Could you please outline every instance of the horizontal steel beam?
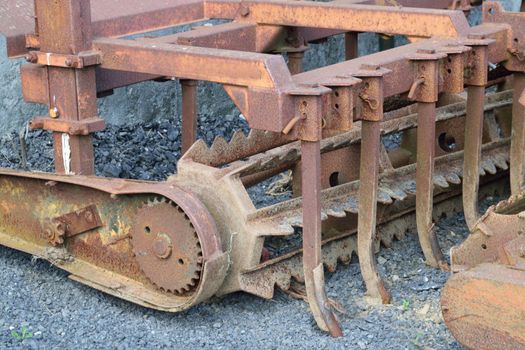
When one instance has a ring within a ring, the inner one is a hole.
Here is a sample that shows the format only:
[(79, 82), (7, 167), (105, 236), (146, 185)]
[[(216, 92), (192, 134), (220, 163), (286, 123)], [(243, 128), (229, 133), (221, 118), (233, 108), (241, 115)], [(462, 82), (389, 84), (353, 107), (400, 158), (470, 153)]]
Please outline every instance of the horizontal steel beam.
[(257, 24), (233, 22), (229, 23), (211, 26), (202, 26), (192, 30), (171, 35), (162, 36), (151, 38), (146, 38), (139, 40), (151, 43), (157, 43), (176, 44), (200, 47), (206, 47), (220, 49), (256, 52), (256, 34)]
[(275, 0), (276, 1), (260, 0), (206, 0), (205, 5), (205, 17), (214, 18), (233, 19), (240, 18), (244, 21), (261, 24), (266, 24), (343, 30), (348, 31), (385, 33), (427, 38), (435, 36), (457, 37), (467, 32), (469, 25), (463, 13), (459, 11), (381, 6), (354, 4), (342, 1), (324, 2)]
[(170, 76), (187, 79), (209, 81), (227, 85), (247, 86), (255, 88), (267, 88), (288, 87), (292, 85), (291, 76), (282, 56), (206, 48), (134, 41), (118, 39), (104, 39), (94, 39), (93, 48), (100, 51), (103, 57), (101, 68), (112, 70), (151, 74), (162, 76)]

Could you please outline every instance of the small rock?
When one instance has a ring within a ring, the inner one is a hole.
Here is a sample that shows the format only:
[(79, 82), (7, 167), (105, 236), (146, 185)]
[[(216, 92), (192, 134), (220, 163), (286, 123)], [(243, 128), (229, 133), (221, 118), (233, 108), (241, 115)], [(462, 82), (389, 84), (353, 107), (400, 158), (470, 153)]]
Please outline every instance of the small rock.
[(378, 260), (377, 258), (379, 264), (382, 265), (386, 263), (387, 261), (386, 259), (380, 256), (379, 255)]
[(364, 342), (360, 341), (357, 342), (359, 343), (357, 343), (360, 349), (366, 349), (366, 344)]
[(179, 137), (179, 132), (175, 129), (171, 129), (168, 133), (168, 139), (173, 142), (177, 140)]
[(217, 322), (213, 324), (213, 327), (217, 329), (222, 327), (222, 324), (218, 322)]
[(421, 309), (417, 311), (417, 314), (424, 316), (425, 315), (429, 312), (430, 308), (430, 305), (429, 304), (425, 304)]
[(120, 165), (109, 163), (110, 164), (106, 164), (103, 169), (103, 173), (107, 176), (117, 178), (120, 176), (122, 169)]
[(399, 280), (400, 279), (398, 275), (392, 275), (392, 281), (395, 282)]

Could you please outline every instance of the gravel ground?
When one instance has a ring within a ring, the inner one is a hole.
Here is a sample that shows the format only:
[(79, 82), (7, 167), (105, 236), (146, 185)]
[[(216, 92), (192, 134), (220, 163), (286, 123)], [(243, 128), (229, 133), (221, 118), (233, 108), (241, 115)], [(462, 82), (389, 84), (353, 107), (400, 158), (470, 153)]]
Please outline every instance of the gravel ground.
[[(294, 299), (282, 292), (278, 292), (273, 300), (266, 300), (240, 293), (229, 295), (178, 314), (168, 314), (147, 309), (98, 292), (68, 279), (67, 274), (46, 262), (7, 248), (0, 247), (0, 279), (4, 286), (0, 291), (0, 348), (101, 348), (122, 349), (143, 347), (156, 348), (181, 347), (198, 348), (282, 348), (423, 349), (427, 347), (435, 349), (462, 349), (446, 329), (439, 310), (440, 289), (448, 278), (448, 274), (425, 266), (416, 235), (410, 234), (403, 241), (395, 242), (392, 249), (382, 249), (378, 258), (379, 266), (391, 287), (394, 302), (390, 305), (368, 305), (363, 298), (364, 288), (357, 260), (346, 266), (340, 266), (337, 272), (327, 276), (327, 294), (342, 304), (347, 311), (340, 316), (345, 334), (345, 338), (333, 339), (316, 328), (305, 303)], [(138, 127), (111, 127), (95, 136), (97, 173), (101, 175), (161, 180), (175, 171), (174, 164), (180, 153), (178, 121), (165, 120)], [(47, 132), (35, 131), (27, 136), (29, 169), (50, 171), (52, 162), (51, 140)], [(458, 214), (441, 221), (438, 225), (439, 235), (444, 251), (463, 240), (466, 234), (464, 219)], [(18, 135), (11, 136), (0, 143), (0, 166), (18, 168), (20, 164)], [(216, 126), (220, 134), (229, 136), (235, 127), (246, 128), (245, 122), (229, 115), (225, 121), (201, 120), (207, 131)], [(12, 331), (21, 334), (24, 328), (31, 337), (20, 342)], [(200, 136), (210, 142), (214, 135), (202, 132)], [(265, 190), (260, 188), (251, 194), (259, 197)]]

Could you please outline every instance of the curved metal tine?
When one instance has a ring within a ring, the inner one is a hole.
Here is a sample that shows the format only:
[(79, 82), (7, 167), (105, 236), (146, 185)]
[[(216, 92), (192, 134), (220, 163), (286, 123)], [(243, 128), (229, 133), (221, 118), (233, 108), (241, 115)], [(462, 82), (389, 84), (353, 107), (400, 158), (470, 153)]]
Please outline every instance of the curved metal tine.
[(463, 194), (462, 196), (465, 219), (470, 230), (473, 229), (480, 216), (478, 207), (479, 171), (481, 159), (481, 151), (483, 131), (484, 109), (484, 100), (485, 88), (482, 86), (469, 86), (467, 93), (467, 106), (465, 124), (465, 138), (462, 190)]
[(303, 264), (307, 298), (311, 310), (318, 325), (321, 329), (329, 332), (333, 337), (338, 337), (343, 335), (341, 328), (325, 293), (324, 276), (324, 269), (322, 259), (322, 252), (321, 247), (322, 243), (321, 230), (321, 197), (320, 168), (321, 164), (320, 153), (320, 141), (315, 142), (301, 141), (302, 187), (303, 225)]
[(525, 174), (525, 107), (520, 104), (519, 100), (525, 89), (525, 73), (516, 72), (513, 77), (513, 96), (512, 119), (512, 127), (510, 153), (510, 173), (511, 193), (514, 195), (519, 193), (524, 186)]
[(358, 253), (361, 272), (367, 288), (367, 295), (376, 301), (386, 304), (390, 302), (391, 297), (378, 271), (375, 256), (376, 226), (377, 204), (378, 180), (379, 165), (381, 141), (380, 132), (380, 122), (367, 121), (363, 120), (361, 132), (362, 133), (360, 167), (359, 207), (358, 212)]
[(416, 184), (416, 215), (417, 227), (420, 244), (424, 254), (427, 264), (434, 267), (438, 267), (444, 270), (448, 270), (448, 265), (439, 246), (432, 221), (433, 205), (433, 182), (434, 168), (435, 146), (436, 107), (435, 103), (418, 102), (418, 109), (417, 146)]

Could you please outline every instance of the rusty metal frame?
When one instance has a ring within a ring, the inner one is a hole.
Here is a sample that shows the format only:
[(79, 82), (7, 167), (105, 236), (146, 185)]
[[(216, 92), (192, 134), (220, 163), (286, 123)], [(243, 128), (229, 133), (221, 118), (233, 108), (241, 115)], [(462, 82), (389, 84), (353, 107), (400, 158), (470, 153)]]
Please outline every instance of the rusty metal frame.
[[(448, 7), (470, 9), (465, 1), (435, 1), (430, 4), (437, 9), (413, 8), (414, 1), (399, 1), (404, 7), (383, 6), (382, 1), (344, 1), (332, 2), (286, 1), (180, 0), (125, 3), (90, 0), (34, 0), (35, 21), (29, 19), (31, 1), (25, 1), (18, 27), (6, 29), (8, 53), (13, 56), (26, 53), (27, 64), (21, 68), (25, 100), (49, 105), (49, 116), (34, 119), (32, 127), (53, 130), (56, 173), (92, 176), (94, 172), (93, 148), (90, 134), (104, 128), (96, 109), (97, 94), (145, 80), (173, 78), (181, 79), (183, 106), (183, 150), (187, 151), (180, 163), (178, 176), (157, 187), (186, 188), (205, 204), (193, 209), (207, 217), (220, 217), (219, 225), (239, 225), (245, 237), (221, 237), (222, 247), (217, 242), (224, 229), (215, 232), (215, 255), (205, 256), (221, 278), (205, 276), (199, 288), (208, 282), (211, 287), (203, 295), (243, 290), (254, 292), (243, 275), (265, 268), (258, 265), (265, 236), (290, 235), (290, 230), (261, 219), (276, 219), (267, 211), (254, 209), (241, 182), (258, 181), (247, 177), (288, 168), (281, 160), (292, 161), (279, 153), (279, 161), (263, 163), (264, 151), (282, 152), (293, 140), (301, 145), (292, 149), (301, 162), (302, 200), (286, 204), (300, 206), (302, 219), (302, 276), (306, 285), (306, 297), (319, 327), (338, 337), (343, 334), (324, 292), (323, 241), (323, 208), (330, 192), (322, 190), (321, 155), (325, 146), (341, 135), (351, 136), (354, 129), (360, 132), (360, 176), (357, 212), (358, 219), (356, 248), (369, 295), (386, 304), (391, 298), (375, 264), (377, 201), (388, 203), (407, 197), (405, 192), (381, 192), (381, 168), (416, 178), (415, 204), (418, 233), (427, 264), (447, 269), (433, 229), (432, 218), (436, 183), (447, 187), (458, 178), (448, 173), (436, 176), (436, 164), (457, 159), (459, 153), (436, 158), (437, 102), (441, 93), (458, 94), (468, 86), (465, 129), (465, 161), (462, 169), (465, 213), (470, 227), (476, 223), (479, 169), (506, 168), (505, 139), (483, 143), (483, 98), (489, 64), (503, 63), (509, 72), (514, 72), (514, 97), (510, 161), (513, 192), (520, 192), (523, 183), (525, 128), (521, 116), (524, 109), (518, 102), (523, 92), (523, 14), (507, 14), (498, 3), (484, 3), (485, 24), (470, 28), (462, 11), (440, 9)], [(251, 137), (261, 144), (234, 149), (236, 145), (247, 144), (245, 136), (235, 136), (230, 145), (211, 146), (214, 156), (195, 141), (197, 112), (196, 85), (199, 80), (221, 84), (248, 121), (251, 128), (265, 132)], [(394, 170), (381, 152), (381, 134), (391, 122), (398, 126), (406, 115), (392, 115), (387, 119), (383, 110), (385, 99), (401, 95), (417, 103), (417, 164)], [(301, 63), (307, 43), (345, 33), (346, 61), (303, 73)], [(363, 57), (357, 57), (357, 32), (369, 32), (406, 35), (412, 44)], [(132, 35), (208, 19), (225, 19), (233, 22), (167, 36), (129, 38)], [(238, 213), (228, 224), (217, 210), (219, 193), (232, 200), (230, 204)], [(3, 176), (53, 181), (49, 177), (6, 173)], [(19, 10), (8, 4), (0, 6), (0, 19)], [(78, 178), (77, 183), (93, 187), (93, 178)], [(164, 197), (178, 204), (183, 199), (163, 193)], [(338, 187), (355, 192), (355, 182)], [(56, 182), (71, 183), (75, 181), (57, 175)], [(233, 252), (229, 266), (224, 260), (227, 251)], [(91, 285), (95, 284), (85, 274), (78, 278)], [(341, 212), (331, 208), (331, 216), (342, 216)], [(230, 166), (216, 170), (214, 162)], [(198, 232), (199, 239), (203, 242), (210, 238)], [(239, 161), (246, 157), (255, 157), (257, 161)], [(236, 244), (247, 251), (242, 257)], [(280, 53), (288, 53), (288, 65)], [(137, 186), (124, 181), (123, 188)], [(287, 213), (286, 207), (279, 207), (281, 215)], [(193, 196), (181, 190), (180, 197)], [(257, 231), (245, 228), (250, 222)], [(496, 159), (484, 158), (482, 151)], [(197, 159), (209, 157), (207, 164)], [(178, 306), (163, 309), (180, 309), (186, 306)]]

